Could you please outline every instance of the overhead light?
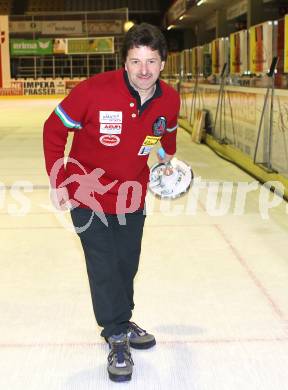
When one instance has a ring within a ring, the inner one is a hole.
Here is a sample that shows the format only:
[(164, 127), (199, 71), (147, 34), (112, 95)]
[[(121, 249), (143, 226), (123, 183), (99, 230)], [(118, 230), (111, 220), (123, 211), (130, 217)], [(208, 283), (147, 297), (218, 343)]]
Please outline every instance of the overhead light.
[(177, 26), (173, 25), (169, 25), (167, 28), (167, 30), (170, 30), (174, 28), (175, 27)]
[(185, 17), (185, 15), (183, 15), (179, 17), (179, 20), (182, 21)]
[(124, 24), (124, 32), (127, 32), (130, 28), (134, 26), (134, 22), (130, 21), (126, 21)]
[(206, 2), (206, 0), (200, 0), (197, 2), (197, 6), (199, 6)]

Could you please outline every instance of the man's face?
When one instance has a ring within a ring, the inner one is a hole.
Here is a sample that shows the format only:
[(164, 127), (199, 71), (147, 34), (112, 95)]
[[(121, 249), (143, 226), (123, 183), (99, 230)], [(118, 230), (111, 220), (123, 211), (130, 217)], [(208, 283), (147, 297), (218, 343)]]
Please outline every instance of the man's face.
[(132, 86), (139, 92), (143, 91), (147, 91), (152, 88), (159, 77), (160, 73), (164, 69), (165, 62), (161, 60), (158, 50), (153, 50), (149, 47), (145, 46), (141, 46), (139, 47), (135, 47), (129, 50), (127, 56), (125, 64), (125, 68), (127, 72), (129, 80)]

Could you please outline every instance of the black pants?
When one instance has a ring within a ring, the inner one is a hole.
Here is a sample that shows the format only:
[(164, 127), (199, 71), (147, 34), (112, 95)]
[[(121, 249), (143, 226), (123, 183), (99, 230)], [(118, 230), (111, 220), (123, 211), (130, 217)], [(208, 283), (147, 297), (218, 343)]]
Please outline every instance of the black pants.
[[(100, 334), (104, 337), (108, 337), (114, 334), (118, 334), (125, 331), (127, 327), (127, 322), (130, 320), (134, 306), (133, 295), (134, 291), (133, 286), (133, 281), (138, 269), (142, 238), (145, 216), (142, 210), (130, 214), (126, 214), (126, 224), (120, 225), (117, 215), (105, 214), (108, 223), (108, 227), (94, 214), (92, 222), (88, 228), (82, 232), (78, 232), (81, 241), (85, 256), (93, 307), (96, 319), (98, 325), (104, 328)], [(71, 215), (74, 226), (79, 228), (86, 225), (92, 214), (91, 209), (77, 208), (71, 211)]]

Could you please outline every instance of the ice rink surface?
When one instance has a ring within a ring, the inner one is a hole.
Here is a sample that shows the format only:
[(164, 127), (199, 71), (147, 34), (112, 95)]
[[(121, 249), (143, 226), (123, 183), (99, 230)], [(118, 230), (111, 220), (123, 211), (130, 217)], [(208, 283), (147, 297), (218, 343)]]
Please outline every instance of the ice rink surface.
[[(135, 282), (135, 307), (133, 320), (156, 336), (158, 345), (147, 351), (132, 351), (135, 364), (131, 382), (118, 384), (109, 381), (106, 370), (107, 346), (100, 336), (93, 314), (85, 266), (80, 242), (72, 230), (68, 213), (59, 213), (51, 208), (48, 191), (49, 185), (45, 170), (42, 148), (42, 124), (58, 102), (54, 99), (14, 99), (0, 99), (0, 236), (1, 250), (0, 261), (1, 311), (0, 334), (0, 388), (4, 390), (69, 390), (102, 390), (118, 388), (146, 390), (278, 390), (288, 388), (288, 301), (287, 204), (237, 167), (220, 158), (206, 146), (193, 144), (188, 133), (179, 128), (177, 157), (189, 163), (194, 171), (195, 183), (188, 194), (178, 200), (161, 202), (148, 194), (148, 215), (145, 226), (140, 266)], [(156, 161), (154, 153), (150, 158), (149, 165)]]

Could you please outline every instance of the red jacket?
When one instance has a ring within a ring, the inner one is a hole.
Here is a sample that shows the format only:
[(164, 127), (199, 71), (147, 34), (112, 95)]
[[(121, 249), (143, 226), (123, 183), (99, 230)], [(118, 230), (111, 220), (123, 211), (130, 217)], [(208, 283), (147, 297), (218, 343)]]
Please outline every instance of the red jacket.
[[(176, 138), (177, 120), (180, 104), (179, 94), (173, 89), (161, 80), (158, 84), (154, 97), (139, 115), (136, 96), (131, 94), (131, 88), (124, 79), (124, 69), (96, 75), (78, 84), (70, 93), (56, 108), (46, 121), (44, 127), (44, 150), (46, 166), (52, 187), (67, 186), (70, 197), (76, 199), (80, 207), (89, 207), (96, 210), (114, 214), (126, 212), (132, 212), (143, 207), (149, 178), (149, 169), (146, 163), (151, 149), (161, 138), (161, 143), (165, 151), (169, 154), (174, 154), (176, 150)], [(67, 164), (63, 164), (64, 151), (69, 130), (75, 132)], [(58, 160), (58, 167), (52, 167)]]

